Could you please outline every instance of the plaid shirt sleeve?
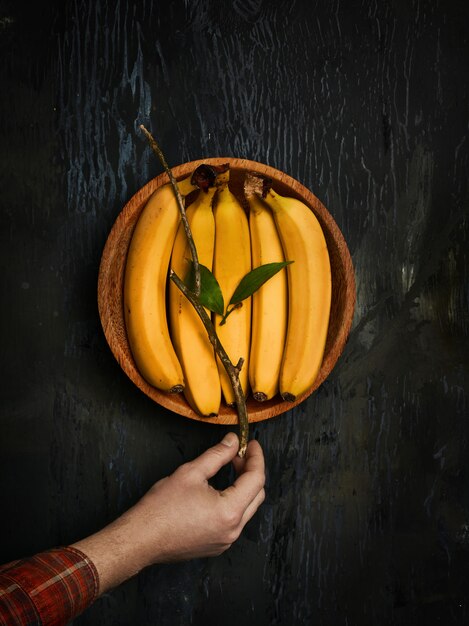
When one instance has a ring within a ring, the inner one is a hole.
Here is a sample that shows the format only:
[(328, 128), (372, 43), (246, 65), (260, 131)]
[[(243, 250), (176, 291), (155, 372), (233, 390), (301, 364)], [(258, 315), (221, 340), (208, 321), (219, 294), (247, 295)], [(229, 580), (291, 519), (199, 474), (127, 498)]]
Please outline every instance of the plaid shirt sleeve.
[(80, 551), (71, 547), (53, 549), (28, 558), (0, 566), (0, 626), (31, 626), (42, 625), (55, 626), (64, 625), (87, 608), (97, 598), (99, 587), (99, 580), (97, 571), (93, 563)]

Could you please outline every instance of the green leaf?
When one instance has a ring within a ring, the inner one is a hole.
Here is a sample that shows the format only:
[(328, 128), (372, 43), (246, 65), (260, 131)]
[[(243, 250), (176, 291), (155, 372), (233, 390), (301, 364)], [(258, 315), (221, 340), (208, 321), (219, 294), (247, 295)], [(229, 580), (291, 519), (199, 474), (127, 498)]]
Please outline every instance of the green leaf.
[[(201, 283), (201, 290), (198, 302), (208, 309), (222, 316), (224, 312), (224, 302), (222, 293), (218, 282), (213, 274), (206, 266), (199, 264)], [(190, 264), (189, 269), (184, 281), (187, 287), (193, 292), (195, 288), (195, 274), (193, 260), (188, 260)]]
[(287, 265), (293, 263), (293, 261), (287, 261), (283, 262), (275, 262), (269, 263), (256, 267), (243, 277), (233, 294), (229, 304), (234, 305), (249, 297), (254, 293), (268, 280)]

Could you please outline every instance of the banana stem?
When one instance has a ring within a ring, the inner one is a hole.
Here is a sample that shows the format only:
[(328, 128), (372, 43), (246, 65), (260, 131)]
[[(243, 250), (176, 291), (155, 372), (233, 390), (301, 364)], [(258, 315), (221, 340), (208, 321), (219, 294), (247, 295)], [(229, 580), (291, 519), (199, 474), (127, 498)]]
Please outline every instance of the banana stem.
[(240, 430), (240, 443), (238, 456), (244, 457), (247, 446), (249, 434), (249, 425), (246, 400), (239, 378), (239, 374), (244, 362), (242, 358), (235, 366), (231, 361), (217, 335), (213, 324), (205, 309), (200, 303), (195, 293), (188, 289), (184, 282), (177, 276), (173, 270), (170, 270), (170, 279), (172, 280), (191, 303), (199, 316), (207, 332), (209, 339), (221, 361), (230, 379), (235, 397)]
[(178, 187), (177, 182), (171, 170), (168, 165), (163, 153), (157, 142), (149, 131), (145, 128), (144, 124), (139, 126), (145, 135), (151, 148), (158, 158), (168, 176), (176, 198), (190, 249), (193, 263), (195, 280), (194, 291), (195, 295), (199, 297), (201, 289), (201, 280), (199, 262), (196, 248), (186, 214), (183, 199)]

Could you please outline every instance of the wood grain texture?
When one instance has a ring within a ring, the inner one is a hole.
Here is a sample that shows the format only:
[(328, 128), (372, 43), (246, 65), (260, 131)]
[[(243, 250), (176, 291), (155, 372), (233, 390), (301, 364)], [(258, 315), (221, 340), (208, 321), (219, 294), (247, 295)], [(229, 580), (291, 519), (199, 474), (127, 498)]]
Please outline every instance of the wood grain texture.
[[(245, 173), (251, 171), (272, 179), (274, 188), (285, 196), (296, 197), (306, 203), (314, 212), (322, 226), (328, 247), (331, 266), (332, 286), (331, 310), (328, 332), (322, 366), (312, 387), (292, 402), (286, 402), (276, 397), (264, 403), (257, 402), (249, 397), (247, 401), (249, 421), (256, 422), (266, 420), (289, 410), (302, 402), (323, 383), (334, 367), (344, 348), (352, 324), (355, 302), (355, 281), (351, 258), (345, 241), (333, 218), (324, 206), (310, 191), (286, 174), (266, 165), (244, 159), (236, 159), (229, 157), (214, 157), (177, 166), (173, 171), (177, 181), (187, 177), (202, 163), (213, 165), (230, 164), (231, 191), (243, 202), (242, 186)], [(133, 359), (126, 332), (123, 310), (123, 289), (126, 258), (133, 231), (143, 208), (153, 192), (168, 181), (167, 175), (163, 174), (148, 183), (132, 197), (122, 210), (109, 234), (101, 259), (98, 280), (98, 307), (105, 336), (113, 354), (126, 374), (135, 385), (154, 401), (183, 416), (200, 421), (221, 424), (238, 424), (238, 417), (234, 409), (222, 404), (218, 416), (209, 419), (202, 417), (192, 410), (182, 395), (164, 393), (149, 384), (141, 375)]]
[[(129, 506), (155, 481), (215, 443), (229, 428), (187, 419), (152, 402), (128, 380), (107, 346), (95, 301), (100, 260), (109, 231), (127, 200), (160, 171), (137, 127), (142, 122), (157, 135), (171, 165), (223, 154), (264, 163), (288, 174), (312, 191), (328, 209), (348, 243), (356, 278), (356, 309), (349, 340), (334, 370), (312, 396), (282, 415), (253, 425), (252, 433), (264, 447), (268, 476), (266, 501), (236, 544), (220, 558), (152, 568), (102, 598), (76, 621), (78, 626), (124, 624), (257, 626), (466, 625), (469, 621), (469, 443), (468, 410), (469, 143), (468, 112), (469, 6), (463, 1), (265, 0), (176, 0), (171, 2), (82, 0), (32, 3), (5, 1), (0, 4), (0, 258), (2, 275), (0, 417), (1, 562), (74, 540), (101, 527)], [(215, 482), (222, 487), (233, 477), (228, 468)]]

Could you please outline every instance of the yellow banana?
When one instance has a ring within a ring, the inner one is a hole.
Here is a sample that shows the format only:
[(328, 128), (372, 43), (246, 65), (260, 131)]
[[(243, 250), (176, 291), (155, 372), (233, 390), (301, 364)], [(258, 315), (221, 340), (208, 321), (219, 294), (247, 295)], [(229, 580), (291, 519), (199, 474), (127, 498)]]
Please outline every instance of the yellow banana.
[[(286, 270), (282, 269), (255, 292), (252, 297), (252, 319), (251, 344), (249, 362), (249, 379), (254, 399), (261, 401), (271, 399), (278, 391), (279, 374), (283, 355), (287, 323), (287, 283)], [(267, 263), (284, 261), (284, 254), (272, 213), (262, 200), (256, 194), (247, 195), (250, 208), (249, 219), (253, 268)]]
[[(251, 269), (251, 259), (249, 225), (246, 213), (225, 182), (220, 186), (214, 211), (215, 221), (215, 246), (213, 272), (221, 288), (226, 307), (240, 281)], [(236, 365), (241, 357), (245, 360), (239, 376), (243, 392), (247, 395), (249, 386), (248, 379), (251, 314), (251, 297), (242, 302), (242, 306), (233, 311), (227, 319), (225, 324), (220, 325), (222, 317), (215, 314), (214, 319), (215, 328), (218, 336), (233, 364)], [(233, 404), (235, 400), (231, 384), (222, 363), (217, 359), (223, 395), (227, 404)]]
[[(214, 416), (218, 414), (221, 397), (220, 380), (213, 347), (208, 338), (207, 332), (194, 308), (186, 297), (172, 281), (170, 281), (169, 296), (170, 331), (174, 346), (182, 367), (186, 386), (184, 392), (187, 401), (194, 410), (204, 416)], [(217, 188), (213, 187), (204, 192), (200, 192), (196, 200), (187, 208), (186, 213), (197, 251), (199, 262), (212, 270), (215, 235), (215, 224), (212, 209), (212, 199)], [(171, 268), (183, 280), (189, 268), (188, 259), (192, 259), (184, 228), (181, 221), (176, 237), (171, 257)]]
[[(127, 334), (131, 350), (139, 372), (150, 384), (164, 391), (179, 392), (185, 387), (182, 370), (171, 342), (166, 315), (166, 286), (169, 261), (178, 226), (180, 215), (174, 192), (170, 184), (166, 184), (155, 191), (150, 197), (139, 218), (130, 243), (126, 264), (124, 283), (124, 311)], [(178, 183), (181, 194), (185, 196), (196, 188), (189, 177)]]
[(289, 299), (287, 335), (279, 382), (280, 393), (285, 400), (293, 401), (311, 387), (319, 372), (322, 362), (328, 328), (331, 299), (331, 278), (330, 261), (324, 234), (318, 221), (313, 212), (302, 202), (293, 198), (283, 197), (271, 189), (265, 196), (266, 202), (272, 210), (286, 259), (295, 261), (287, 267), (288, 287)]

